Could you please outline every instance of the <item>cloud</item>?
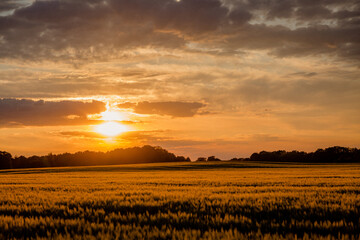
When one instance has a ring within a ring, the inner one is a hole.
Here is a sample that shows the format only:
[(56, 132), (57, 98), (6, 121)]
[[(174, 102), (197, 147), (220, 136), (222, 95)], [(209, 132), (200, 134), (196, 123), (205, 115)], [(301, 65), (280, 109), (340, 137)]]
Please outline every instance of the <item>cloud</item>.
[(81, 131), (63, 131), (58, 133), (64, 136), (71, 137), (89, 138), (103, 139), (107, 137), (95, 132)]
[(2, 0), (0, 3), (0, 13), (2, 12), (6, 12), (14, 10), (18, 8), (23, 7), (27, 5), (32, 4), (28, 2), (23, 0)]
[(314, 76), (318, 74), (315, 72), (296, 72), (294, 73), (289, 74), (286, 76), (293, 77), (304, 77), (309, 78)]
[[(360, 83), (353, 79), (343, 79), (342, 81), (332, 80), (310, 80), (304, 79), (288, 81), (272, 80), (264, 78), (258, 78), (260, 79), (255, 79), (243, 81), (237, 85), (234, 89), (235, 94), (244, 101), (249, 102), (280, 102), (286, 104), (306, 105), (311, 106), (323, 107), (334, 110), (338, 109), (353, 108), (359, 107), (360, 98), (358, 92), (360, 88)], [(307, 79), (309, 76), (305, 76)]]
[[(35, 1), (30, 5), (16, 9), (13, 14), (0, 17), (0, 54), (1, 58), (30, 59), (73, 62), (100, 60), (104, 61), (114, 58), (121, 58), (124, 51), (142, 48), (176, 49), (183, 51), (194, 51), (189, 46), (195, 42), (207, 53), (223, 51), (229, 53), (239, 50), (264, 49), (279, 57), (330, 54), (349, 59), (359, 59), (360, 4), (355, 0), (310, 1), (270, 0), (239, 1), (231, 0), (135, 0), (131, 1), (123, 0), (66, 0), (62, 1), (55, 0), (51, 1)], [(15, 8), (10, 0), (1, 4), (3, 9)]]
[(278, 136), (267, 134), (255, 134), (251, 136), (250, 135), (250, 140), (252, 140), (256, 142), (269, 142), (284, 141), (284, 139), (282, 139)]
[(37, 101), (24, 99), (0, 99), (0, 127), (36, 126), (65, 125), (84, 125), (93, 123), (97, 121), (87, 119), (87, 115), (100, 113), (106, 110), (105, 103), (98, 101), (87, 102), (77, 101), (45, 101), (41, 100)]
[(126, 102), (118, 105), (119, 108), (132, 108), (135, 113), (142, 114), (149, 114), (166, 115), (174, 117), (191, 117), (197, 114), (202, 113), (198, 110), (206, 105), (198, 102), (149, 102), (145, 101), (143, 102), (134, 103)]

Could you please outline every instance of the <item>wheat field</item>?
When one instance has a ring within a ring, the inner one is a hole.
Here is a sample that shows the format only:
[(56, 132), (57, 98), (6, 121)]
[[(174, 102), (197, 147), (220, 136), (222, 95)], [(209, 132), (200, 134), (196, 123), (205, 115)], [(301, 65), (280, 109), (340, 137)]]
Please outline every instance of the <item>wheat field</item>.
[(0, 239), (175, 239), (359, 239), (360, 225), (360, 164), (326, 165), (252, 163), (240, 163), (172, 163), (63, 168), (0, 170)]

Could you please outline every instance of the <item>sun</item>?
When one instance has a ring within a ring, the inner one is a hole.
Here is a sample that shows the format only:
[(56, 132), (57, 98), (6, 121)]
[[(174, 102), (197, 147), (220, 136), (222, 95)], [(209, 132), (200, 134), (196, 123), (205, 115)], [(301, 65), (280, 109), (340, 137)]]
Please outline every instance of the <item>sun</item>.
[(112, 137), (119, 135), (124, 132), (128, 131), (128, 130), (127, 126), (124, 125), (114, 121), (108, 121), (106, 122), (95, 126), (95, 131), (105, 136)]
[(124, 119), (124, 115), (121, 113), (117, 111), (107, 110), (106, 111), (101, 113), (101, 119), (107, 121), (120, 121)]

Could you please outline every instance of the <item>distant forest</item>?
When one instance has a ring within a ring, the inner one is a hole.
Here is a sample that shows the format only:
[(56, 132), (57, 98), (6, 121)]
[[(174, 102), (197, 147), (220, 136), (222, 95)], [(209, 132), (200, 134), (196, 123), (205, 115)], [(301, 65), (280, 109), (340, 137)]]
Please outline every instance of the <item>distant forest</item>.
[[(360, 163), (360, 149), (335, 146), (324, 149), (319, 149), (314, 152), (307, 153), (302, 151), (292, 151), (288, 152), (283, 150), (275, 151), (272, 152), (262, 151), (258, 153), (253, 153), (248, 160), (253, 161), (283, 162), (293, 162), (316, 163), (352, 163), (356, 162)], [(234, 160), (242, 160), (240, 159), (231, 159)]]
[(72, 153), (54, 154), (49, 154), (45, 156), (39, 156), (23, 157), (25, 156), (13, 157), (9, 152), (0, 151), (0, 169), (23, 168), (59, 167), (72, 166), (110, 165), (137, 163), (175, 162), (190, 161), (190, 159), (181, 156), (177, 156), (160, 147), (156, 147), (145, 145), (146, 146), (121, 149), (116, 149), (112, 151), (104, 152), (100, 152), (88, 151)]
[[(87, 151), (74, 153), (50, 154), (43, 156), (33, 156), (29, 157), (21, 156), (17, 156), (13, 157), (10, 153), (4, 151), (0, 151), (0, 169), (30, 168), (53, 167), (80, 166), (103, 165), (132, 164), (130, 163), (149, 163), (172, 162), (191, 162), (190, 158), (181, 156), (177, 156), (160, 147), (145, 145), (146, 146), (121, 149), (116, 149), (112, 151), (102, 152)], [(234, 158), (229, 161), (246, 161), (287, 162), (320, 163), (360, 163), (360, 149), (335, 146), (324, 149), (319, 149), (314, 152), (307, 153), (300, 151), (294, 151), (288, 152), (283, 150), (270, 152), (262, 151), (258, 153), (254, 153), (248, 158)], [(214, 156), (208, 157), (200, 157), (195, 161), (200, 162), (207, 162), (222, 161)]]

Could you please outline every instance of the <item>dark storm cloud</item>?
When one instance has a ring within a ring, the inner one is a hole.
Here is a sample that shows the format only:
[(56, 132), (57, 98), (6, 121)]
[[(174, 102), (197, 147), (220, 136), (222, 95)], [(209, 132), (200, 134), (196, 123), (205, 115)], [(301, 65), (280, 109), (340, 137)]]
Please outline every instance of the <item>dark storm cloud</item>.
[(145, 102), (134, 103), (126, 102), (118, 105), (119, 108), (132, 108), (135, 113), (142, 114), (149, 114), (166, 115), (174, 117), (191, 117), (197, 114), (202, 114), (198, 110), (206, 105), (196, 102), (149, 102), (143, 101)]
[(74, 101), (60, 101), (56, 102), (39, 100), (39, 101), (21, 99), (0, 99), (0, 127), (33, 126), (63, 125), (79, 125), (88, 124), (94, 121), (86, 119), (88, 114), (94, 114), (102, 112), (106, 110), (105, 103), (97, 101), (88, 102)]
[[(194, 42), (200, 43), (209, 48), (222, 49), (230, 54), (232, 50), (267, 49), (277, 56), (301, 56), (330, 53), (347, 58), (359, 59), (360, 4), (354, 0), (293, 1), (257, 0), (248, 1), (216, 0), (135, 0), (131, 1), (125, 0), (71, 0), (55, 1), (35, 1), (32, 5), (18, 9), (12, 15), (0, 17), (0, 57), (7, 58), (33, 59), (90, 61), (94, 59), (104, 59), (114, 57), (122, 51), (139, 47), (155, 47), (187, 50), (187, 43)], [(267, 25), (267, 21), (277, 20), (282, 26)], [(11, 5), (10, 1), (3, 3), (3, 8)], [(287, 26), (294, 22), (296, 29)], [(260, 15), (264, 19), (258, 22)]]

